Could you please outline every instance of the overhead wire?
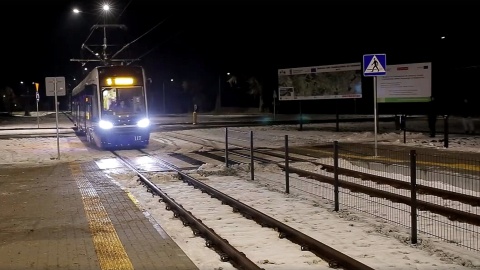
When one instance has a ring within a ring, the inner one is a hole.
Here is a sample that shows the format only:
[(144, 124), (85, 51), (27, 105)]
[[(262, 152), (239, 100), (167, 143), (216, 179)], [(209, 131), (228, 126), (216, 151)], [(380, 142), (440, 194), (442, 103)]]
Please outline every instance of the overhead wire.
[[(82, 50), (83, 48), (83, 47), (87, 42), (90, 38), (96, 29), (97, 28), (91, 27), (91, 30), (85, 41), (82, 44)], [(93, 25), (97, 25), (100, 21), (102, 19), (100, 19)]]
[(120, 13), (116, 19), (117, 22), (119, 19), (125, 11), (129, 5), (130, 5), (133, 0), (130, 0)]
[[(82, 49), (83, 49), (85, 44), (86, 44), (97, 28), (96, 28), (92, 26), (91, 30), (89, 34), (85, 40), (82, 44), (81, 50)], [(118, 21), (122, 14), (126, 11), (127, 7), (131, 4), (133, 0), (130, 0), (125, 6), (121, 12), (120, 13), (115, 20)], [(102, 18), (99, 18), (95, 24), (94, 25), (94, 26), (99, 24), (101, 22)]]
[(136, 42), (143, 37), (149, 33), (162, 24), (170, 18), (172, 16), (169, 16), (164, 19), (151, 28), (141, 35), (132, 41), (128, 43), (124, 46), (118, 51), (113, 55), (112, 56), (111, 58), (113, 58), (123, 51), (125, 49), (131, 45), (132, 44)]
[[(182, 31), (179, 31), (166, 40), (160, 43), (143, 54), (136, 59), (140, 60), (144, 57), (160, 47), (160, 46), (164, 45), (169, 42), (177, 36), (186, 31), (184, 30), (180, 30)], [(129, 64), (132, 63), (131, 61)]]
[(141, 56), (137, 57), (137, 61), (142, 59), (144, 57), (149, 54), (163, 45), (167, 44), (167, 43), (172, 41), (173, 39), (182, 34), (188, 30), (189, 29), (185, 28), (183, 29), (178, 31), (167, 39), (153, 47), (143, 54)]
[[(110, 59), (114, 58), (123, 51), (134, 43), (136, 42), (151, 32), (171, 18), (174, 15), (170, 15), (162, 20), (158, 23), (139, 36), (135, 39), (125, 45), (118, 51), (112, 55)], [(173, 40), (173, 39), (186, 31), (186, 29), (184, 29), (177, 32), (171, 36), (166, 40), (160, 43), (154, 47), (150, 49), (139, 57), (137, 59), (139, 60), (152, 52), (157, 49), (161, 46)], [(124, 14), (128, 6), (131, 4), (133, 0), (130, 0), (125, 6), (121, 12), (116, 19), (117, 20)], [(93, 34), (93, 32), (97, 29), (93, 28), (92, 29), (90, 33), (85, 41), (82, 45), (82, 49), (84, 44), (88, 41)], [(132, 63), (131, 61), (129, 64)], [(100, 18), (99, 21), (101, 20)]]

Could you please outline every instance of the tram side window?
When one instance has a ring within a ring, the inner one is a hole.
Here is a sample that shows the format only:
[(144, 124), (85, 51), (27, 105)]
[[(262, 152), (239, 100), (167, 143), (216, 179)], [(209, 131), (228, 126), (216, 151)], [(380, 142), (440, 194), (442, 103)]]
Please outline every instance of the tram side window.
[(94, 95), (90, 98), (92, 99), (91, 102), (92, 117), (92, 121), (98, 121), (98, 117), (99, 113), (98, 111), (99, 109), (97, 103), (98, 105), (98, 96), (96, 95)]

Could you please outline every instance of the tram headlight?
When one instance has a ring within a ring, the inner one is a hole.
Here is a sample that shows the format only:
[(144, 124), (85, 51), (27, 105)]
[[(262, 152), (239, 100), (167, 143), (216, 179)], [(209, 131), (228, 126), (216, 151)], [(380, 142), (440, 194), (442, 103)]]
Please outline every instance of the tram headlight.
[(100, 120), (99, 123), (99, 127), (103, 129), (111, 129), (113, 127), (113, 123), (112, 123), (108, 121), (102, 120)]
[(140, 127), (145, 128), (143, 127), (147, 127), (151, 124), (150, 123), (149, 119), (145, 118), (137, 122), (137, 126)]

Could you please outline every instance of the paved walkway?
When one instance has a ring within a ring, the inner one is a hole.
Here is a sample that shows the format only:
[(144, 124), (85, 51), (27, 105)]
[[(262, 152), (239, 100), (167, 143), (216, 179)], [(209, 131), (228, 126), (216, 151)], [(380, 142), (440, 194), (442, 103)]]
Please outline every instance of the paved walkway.
[(94, 162), (62, 164), (53, 166), (26, 168), (0, 168), (0, 261), (0, 269), (76, 269), (80, 270), (99, 269), (125, 270), (134, 269), (150, 270), (155, 269), (198, 269), (195, 265), (158, 224), (152, 223), (130, 198), (128, 194), (108, 179)]

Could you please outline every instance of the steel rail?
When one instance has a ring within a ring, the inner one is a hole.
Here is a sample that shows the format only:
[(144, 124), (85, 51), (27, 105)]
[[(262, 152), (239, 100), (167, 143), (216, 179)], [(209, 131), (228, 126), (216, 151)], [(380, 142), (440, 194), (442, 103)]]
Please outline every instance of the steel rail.
[[(263, 226), (274, 228), (279, 232), (279, 238), (285, 238), (301, 246), (301, 250), (308, 250), (324, 260), (332, 267), (341, 267), (347, 270), (372, 270), (374, 269), (337, 250), (273, 218), (237, 200), (211, 187), (178, 169), (177, 167), (168, 162), (157, 157), (153, 157), (164, 166), (172, 170), (176, 171), (182, 180), (191, 185), (200, 189), (210, 195), (220, 200), (225, 204), (229, 205), (236, 211), (243, 213), (245, 216), (254, 220)], [(148, 154), (146, 151), (140, 150), (143, 153)]]
[[(175, 216), (180, 218), (185, 226), (191, 226), (196, 236), (202, 236), (207, 239), (206, 243), (207, 247), (215, 248), (226, 254), (221, 256), (222, 261), (231, 261), (234, 266), (239, 266), (240, 269), (259, 270), (263, 269), (249, 259), (244, 254), (228, 243), (229, 242), (214, 232), (214, 230), (206, 226), (202, 221), (198, 219), (169, 196), (149, 180), (126, 160), (113, 150), (112, 153), (116, 156), (127, 166), (134, 171), (135, 171), (140, 180), (149, 188), (151, 192), (156, 194), (162, 198), (163, 202), (167, 204), (166, 209), (173, 211)], [(170, 168), (178, 173), (182, 173), (177, 169)]]

